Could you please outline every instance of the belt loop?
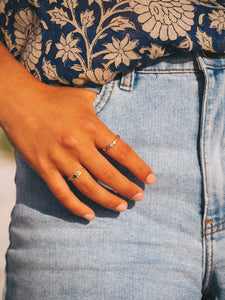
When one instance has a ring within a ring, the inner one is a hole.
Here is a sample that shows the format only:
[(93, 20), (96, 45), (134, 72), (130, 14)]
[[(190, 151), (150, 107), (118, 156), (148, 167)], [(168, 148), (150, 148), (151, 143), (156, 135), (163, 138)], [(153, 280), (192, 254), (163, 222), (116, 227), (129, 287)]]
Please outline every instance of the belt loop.
[(132, 91), (133, 89), (135, 73), (135, 70), (132, 70), (132, 71), (128, 73), (124, 73), (122, 76), (120, 83), (120, 89), (128, 91)]
[(204, 52), (197, 52), (196, 54), (195, 52), (197, 62), (198, 62), (199, 67), (202, 71), (209, 68), (217, 69), (218, 68), (224, 69), (225, 67), (225, 55), (220, 53), (216, 53), (208, 54)]
[(199, 52), (195, 52), (195, 56), (197, 63), (199, 67), (199, 70), (204, 72), (207, 66), (204, 60), (203, 55)]

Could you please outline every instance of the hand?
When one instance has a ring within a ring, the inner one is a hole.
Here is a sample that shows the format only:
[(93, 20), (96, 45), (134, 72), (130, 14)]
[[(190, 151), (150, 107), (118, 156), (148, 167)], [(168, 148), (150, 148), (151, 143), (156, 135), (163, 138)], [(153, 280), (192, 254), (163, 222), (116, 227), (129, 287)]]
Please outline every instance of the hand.
[[(95, 114), (93, 103), (96, 97), (95, 93), (86, 89), (50, 86), (39, 82), (34, 79), (28, 79), (32, 82), (27, 82), (16, 94), (14, 98), (8, 99), (7, 104), (3, 105), (3, 111), (1, 124), (15, 148), (28, 163), (44, 180), (55, 196), (71, 211), (75, 214), (90, 220), (94, 219), (94, 212), (74, 195), (69, 188), (63, 176), (69, 176), (84, 167), (88, 169), (72, 182), (84, 195), (103, 206), (116, 211), (124, 211), (127, 207), (126, 201), (111, 193), (95, 181), (89, 172), (106, 185), (127, 198), (135, 200), (141, 200), (144, 194), (141, 188), (130, 181), (108, 162), (98, 150), (105, 147), (114, 140), (115, 134), (108, 129)], [(155, 176), (149, 166), (123, 141), (120, 140), (106, 153), (129, 169), (140, 180), (148, 184), (154, 183)]]

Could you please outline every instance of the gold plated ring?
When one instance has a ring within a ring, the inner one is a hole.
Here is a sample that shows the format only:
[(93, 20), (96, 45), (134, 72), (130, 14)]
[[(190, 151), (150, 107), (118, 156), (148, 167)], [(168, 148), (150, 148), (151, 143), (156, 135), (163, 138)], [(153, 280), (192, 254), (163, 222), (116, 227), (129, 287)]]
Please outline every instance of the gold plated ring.
[(82, 175), (85, 171), (87, 169), (83, 168), (79, 170), (78, 170), (69, 177), (68, 178), (69, 181), (72, 181), (76, 179)]
[(113, 141), (108, 145), (104, 148), (102, 150), (106, 152), (107, 151), (115, 145), (116, 145), (118, 141), (120, 138), (120, 136), (118, 135), (116, 135)]

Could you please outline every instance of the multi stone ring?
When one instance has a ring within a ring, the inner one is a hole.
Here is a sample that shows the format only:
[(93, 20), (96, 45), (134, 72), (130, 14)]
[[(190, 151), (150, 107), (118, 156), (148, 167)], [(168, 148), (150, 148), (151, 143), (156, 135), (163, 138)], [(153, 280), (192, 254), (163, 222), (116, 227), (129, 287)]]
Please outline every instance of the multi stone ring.
[(118, 136), (117, 134), (114, 139), (110, 144), (103, 148), (102, 149), (105, 153), (107, 151), (115, 145), (116, 145), (118, 141), (120, 138), (119, 134)]
[(83, 167), (82, 169), (78, 170), (69, 177), (68, 178), (69, 181), (72, 181), (76, 179), (82, 175), (85, 171), (86, 169)]

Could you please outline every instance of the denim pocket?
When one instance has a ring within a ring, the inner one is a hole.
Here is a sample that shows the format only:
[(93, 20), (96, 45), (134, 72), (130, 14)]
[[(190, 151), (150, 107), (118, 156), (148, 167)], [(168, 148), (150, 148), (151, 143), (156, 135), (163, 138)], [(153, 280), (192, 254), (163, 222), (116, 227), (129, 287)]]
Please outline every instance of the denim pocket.
[(115, 85), (115, 81), (114, 81), (102, 86), (100, 92), (98, 93), (96, 98), (93, 104), (96, 114), (97, 115), (101, 114), (107, 105), (109, 104), (113, 90)]

